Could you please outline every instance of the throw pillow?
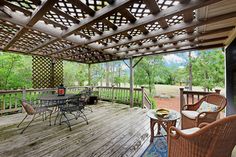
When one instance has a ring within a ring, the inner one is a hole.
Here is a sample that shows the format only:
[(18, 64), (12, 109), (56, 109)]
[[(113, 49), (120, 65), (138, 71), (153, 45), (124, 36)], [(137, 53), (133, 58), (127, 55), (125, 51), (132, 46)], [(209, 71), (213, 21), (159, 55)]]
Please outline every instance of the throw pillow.
[(202, 112), (213, 112), (217, 111), (219, 107), (213, 104), (209, 103), (205, 101), (203, 101), (199, 108), (198, 107), (197, 112), (201, 113)]

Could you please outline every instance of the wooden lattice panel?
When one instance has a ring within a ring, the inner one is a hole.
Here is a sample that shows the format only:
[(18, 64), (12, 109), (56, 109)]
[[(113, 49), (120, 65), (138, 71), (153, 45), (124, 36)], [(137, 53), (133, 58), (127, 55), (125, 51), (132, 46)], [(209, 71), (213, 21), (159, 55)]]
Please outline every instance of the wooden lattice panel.
[(33, 56), (32, 61), (32, 74), (33, 88), (46, 88), (55, 87), (63, 83), (63, 64), (62, 60), (52, 60), (51, 58), (45, 57)]
[(58, 41), (57, 41), (44, 47), (43, 48), (38, 50), (39, 54), (50, 54), (52, 52), (56, 52), (61, 49), (65, 48), (72, 45), (72, 43), (68, 41), (64, 40), (60, 40)]
[[(219, 25), (215, 23), (230, 19), (234, 26), (233, 20), (236, 16), (235, 11), (235, 7), (225, 0), (195, 1), (181, 0), (1, 0), (0, 5), (1, 9), (0, 14), (0, 49), (7, 51), (15, 51), (30, 54), (85, 63), (95, 63), (113, 60), (126, 59), (132, 56), (136, 57), (140, 54), (147, 55), (155, 53), (171, 51), (177, 49), (189, 47), (192, 49), (203, 49), (209, 47), (218, 47), (224, 45), (226, 40), (229, 35), (223, 32), (230, 32), (234, 28), (227, 25)], [(215, 42), (200, 38), (202, 40), (193, 40), (205, 35), (211, 36)], [(207, 16), (209, 8), (214, 8), (208, 13), (212, 16)], [(214, 36), (217, 32), (222, 34), (219, 36)], [(214, 10), (218, 10), (215, 15)], [(216, 27), (206, 27), (212, 25)], [(221, 1), (220, 5), (216, 4)], [(232, 0), (235, 4), (236, 0)], [(201, 30), (205, 28), (211, 29)], [(221, 5), (226, 4), (226, 6)]]
[(0, 47), (4, 47), (14, 36), (20, 28), (20, 27), (11, 23), (4, 21), (0, 20)]
[(20, 38), (20, 39), (15, 42), (11, 48), (20, 50), (21, 51), (25, 52), (29, 51), (38, 45), (39, 45), (48, 40), (51, 39), (51, 36), (44, 33), (39, 32), (34, 30), (28, 30), (28, 32), (27, 32), (21, 37)]
[(54, 60), (55, 64), (54, 62), (54, 87), (56, 87), (60, 85), (61, 84), (63, 84), (63, 61), (61, 60)]

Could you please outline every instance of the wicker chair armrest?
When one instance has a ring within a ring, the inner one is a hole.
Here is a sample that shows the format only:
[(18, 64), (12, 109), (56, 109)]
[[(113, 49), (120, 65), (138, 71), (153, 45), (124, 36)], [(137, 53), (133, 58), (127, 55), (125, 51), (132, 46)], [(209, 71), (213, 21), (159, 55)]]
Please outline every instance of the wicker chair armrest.
[(216, 114), (216, 116), (219, 112), (220, 111), (216, 111), (214, 112), (203, 112), (199, 113), (197, 117), (195, 118), (197, 119), (206, 118), (210, 115), (212, 115)]
[(199, 106), (199, 102), (198, 102), (194, 104), (189, 105), (191, 104), (187, 104), (182, 107), (182, 110), (193, 110), (193, 111), (197, 109)]
[(210, 124), (211, 123), (204, 122), (198, 125), (200, 126), (197, 127), (202, 128)]

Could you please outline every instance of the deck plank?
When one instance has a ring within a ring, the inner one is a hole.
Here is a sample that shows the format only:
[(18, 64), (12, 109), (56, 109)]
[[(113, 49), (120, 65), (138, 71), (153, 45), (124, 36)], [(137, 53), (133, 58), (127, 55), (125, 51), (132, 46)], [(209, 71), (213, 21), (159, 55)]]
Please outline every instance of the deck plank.
[(95, 157), (102, 156), (131, 156), (140, 154), (139, 148), (145, 150), (146, 144), (149, 139), (149, 120), (146, 116), (146, 110), (139, 108), (129, 108), (129, 106), (120, 104), (104, 102), (101, 102), (97, 105), (92, 106), (94, 112), (86, 112), (89, 120), (89, 126), (83, 120), (73, 120), (72, 132), (70, 131), (65, 124), (61, 125), (49, 126), (47, 122), (43, 122), (39, 119), (33, 123), (33, 125), (27, 129), (23, 135), (19, 134), (21, 130), (15, 127), (24, 116), (23, 114), (12, 115), (8, 116), (0, 117), (1, 121), (0, 126), (0, 157), (11, 157), (22, 156), (27, 157), (38, 156), (36, 157), (45, 156), (50, 156), (54, 157), (67, 156)]

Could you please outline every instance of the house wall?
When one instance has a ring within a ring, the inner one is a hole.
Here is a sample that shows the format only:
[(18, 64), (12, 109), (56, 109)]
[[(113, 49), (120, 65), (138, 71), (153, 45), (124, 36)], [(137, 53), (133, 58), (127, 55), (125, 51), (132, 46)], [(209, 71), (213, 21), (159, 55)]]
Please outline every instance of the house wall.
[(226, 62), (226, 95), (228, 102), (228, 104), (226, 110), (226, 115), (229, 115), (236, 114), (236, 39), (234, 39), (234, 41), (227, 47), (226, 52), (226, 58), (225, 56)]

